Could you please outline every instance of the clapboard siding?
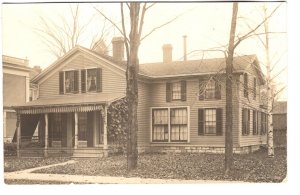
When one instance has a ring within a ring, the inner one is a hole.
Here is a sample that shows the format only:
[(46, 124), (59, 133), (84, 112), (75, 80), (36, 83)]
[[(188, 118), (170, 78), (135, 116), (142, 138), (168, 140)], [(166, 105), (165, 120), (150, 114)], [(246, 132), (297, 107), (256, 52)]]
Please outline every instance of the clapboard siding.
[[(152, 83), (150, 87), (151, 94), (150, 99), (150, 107), (167, 107), (186, 106), (190, 106), (190, 145), (209, 146), (224, 146), (225, 142), (226, 109), (226, 104), (225, 81), (225, 77), (222, 77), (221, 92), (221, 100), (199, 100), (197, 95), (199, 88), (199, 77), (194, 77), (192, 78), (181, 79), (163, 80), (158, 81)], [(198, 135), (198, 108), (222, 108), (222, 128), (223, 136), (208, 136)], [(186, 101), (176, 101), (166, 102), (166, 82), (172, 82), (179, 81), (184, 79), (186, 82), (187, 96)], [(233, 128), (234, 146), (238, 145), (238, 122), (234, 122)], [(235, 112), (239, 111), (238, 110), (237, 104), (234, 104), (235, 108), (232, 110)], [(237, 91), (236, 87), (233, 87), (233, 90), (237, 97)], [(234, 113), (236, 117), (239, 113)], [(150, 127), (148, 131), (151, 131)]]
[[(92, 68), (102, 68), (102, 93), (125, 93), (126, 87), (125, 73), (119, 70), (115, 70), (118, 72), (113, 71), (112, 69), (107, 67), (102, 61), (96, 60), (89, 56), (85, 55), (78, 55), (66, 63), (58, 67), (52, 75), (39, 85), (39, 98), (60, 97), (65, 97), (73, 95), (59, 95), (59, 71), (72, 70), (78, 70)], [(79, 76), (79, 83), (81, 83), (81, 76)], [(81, 91), (81, 85), (79, 85), (79, 92)], [(74, 95), (84, 95), (79, 93)]]
[(139, 92), (138, 101), (138, 146), (145, 146), (149, 145), (150, 141), (150, 134), (149, 130), (150, 126), (150, 111), (149, 107), (150, 89), (149, 84), (143, 82), (139, 82), (138, 85), (138, 94)]
[[(261, 95), (259, 91), (262, 86), (260, 86), (261, 84), (259, 81), (256, 71), (254, 71), (253, 67), (248, 69), (248, 85), (249, 91), (248, 98), (244, 97), (243, 86), (243, 75), (240, 76), (241, 89), (239, 93), (240, 93), (239, 110), (240, 114), (239, 115), (239, 134), (240, 146), (258, 145), (262, 144), (266, 144), (267, 139), (267, 135), (253, 135), (253, 110), (256, 110), (262, 112), (266, 112), (266, 110), (260, 108), (260, 104), (261, 100), (260, 95)], [(242, 109), (245, 108), (250, 109), (250, 131), (249, 135), (242, 135)], [(253, 93), (254, 87), (254, 78), (256, 78), (257, 82), (257, 92), (256, 99), (252, 98), (254, 97)], [(260, 125), (259, 127), (259, 133), (260, 131)]]

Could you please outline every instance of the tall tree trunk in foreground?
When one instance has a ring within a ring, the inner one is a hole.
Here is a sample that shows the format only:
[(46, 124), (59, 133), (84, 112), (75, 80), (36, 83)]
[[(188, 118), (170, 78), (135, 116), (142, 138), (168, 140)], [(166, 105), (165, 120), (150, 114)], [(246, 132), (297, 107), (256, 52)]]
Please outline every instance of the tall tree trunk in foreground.
[(127, 69), (126, 73), (127, 85), (126, 95), (128, 103), (128, 116), (127, 149), (127, 169), (130, 170), (135, 169), (137, 165), (138, 156), (137, 143), (138, 121), (137, 117), (138, 99), (138, 88), (137, 77), (139, 68), (138, 51), (140, 43), (139, 26), (139, 19), (140, 3), (130, 3), (130, 22), (129, 47), (129, 53), (127, 63)]
[[(265, 43), (266, 57), (267, 77), (267, 108), (268, 120), (267, 118), (268, 124), (267, 140), (268, 150), (268, 157), (274, 157), (273, 135), (273, 128), (272, 111), (273, 93), (272, 95), (271, 84), (270, 66), (269, 47), (269, 43), (268, 24), (268, 20), (266, 20), (264, 24), (265, 30)], [(264, 10), (265, 18), (267, 18), (267, 14), (266, 7), (264, 7)]]
[(233, 97), (232, 92), (233, 66), (234, 44), (236, 26), (238, 9), (238, 3), (234, 2), (233, 4), (233, 8), (231, 26), (229, 43), (228, 50), (228, 55), (226, 59), (226, 122), (225, 143), (225, 174), (229, 173), (232, 167), (233, 161), (233, 141), (232, 128), (233, 120), (232, 113)]

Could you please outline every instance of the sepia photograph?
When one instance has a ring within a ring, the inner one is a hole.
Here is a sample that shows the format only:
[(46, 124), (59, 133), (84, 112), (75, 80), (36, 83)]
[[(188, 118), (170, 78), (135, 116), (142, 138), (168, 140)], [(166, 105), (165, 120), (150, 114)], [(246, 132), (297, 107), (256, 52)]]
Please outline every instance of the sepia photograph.
[(192, 184), (245, 183), (256, 184), (270, 183), (283, 184), (288, 182), (287, 165), (288, 50), (287, 35), (287, 1), (248, 1), (138, 2), (104, 2), (91, 1), (87, 2), (2, 2), (2, 32), (3, 152), (3, 185), (7, 186), (39, 184), (43, 185), (56, 184), (180, 184)]

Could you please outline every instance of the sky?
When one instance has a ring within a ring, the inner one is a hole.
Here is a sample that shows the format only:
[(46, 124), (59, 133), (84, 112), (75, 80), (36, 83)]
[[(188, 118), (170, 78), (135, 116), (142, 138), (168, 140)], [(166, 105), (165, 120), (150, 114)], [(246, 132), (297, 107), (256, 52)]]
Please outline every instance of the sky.
[[(197, 59), (206, 58), (223, 57), (224, 54), (220, 52), (204, 52), (202, 51), (226, 45), (228, 43), (232, 9), (232, 3), (201, 3), (158, 3), (146, 12), (143, 31), (145, 35), (154, 28), (180, 15), (175, 21), (157, 30), (141, 42), (139, 53), (140, 63), (155, 62), (162, 62), (162, 48), (163, 44), (172, 44), (173, 48), (173, 60), (183, 60), (183, 35), (187, 35), (187, 45), (188, 59)], [(61, 26), (63, 17), (66, 21), (70, 21), (70, 4), (66, 3), (54, 4), (43, 4), (2, 4), (2, 53), (5, 55), (28, 59), (30, 66), (38, 65), (44, 69), (55, 61), (56, 57), (51, 53), (35, 29), (41, 27), (41, 22), (39, 18), (42, 17), (49, 21), (53, 21), (56, 25)], [(80, 25), (90, 23), (87, 27), (79, 41), (79, 45), (89, 48), (93, 37), (103, 30), (104, 20), (97, 12), (95, 8), (99, 9), (108, 17), (119, 25), (121, 20), (120, 13), (120, 5), (117, 3), (104, 3), (98, 4), (85, 3), (79, 5), (79, 21)], [(270, 51), (271, 63), (276, 64), (271, 74), (274, 76), (281, 72), (275, 79), (279, 89), (283, 86), (287, 86), (287, 37), (286, 33), (270, 34)], [(263, 5), (266, 4), (269, 14), (280, 3), (239, 3), (239, 8), (237, 26), (237, 36), (241, 37), (244, 34), (248, 32), (263, 20)], [(265, 73), (265, 49), (256, 35), (242, 42), (237, 48), (235, 55), (243, 55), (256, 54)], [(287, 32), (286, 3), (282, 3), (280, 7), (269, 21), (269, 30), (272, 32)], [(109, 28), (110, 24), (106, 20), (105, 25), (107, 29), (106, 43), (111, 49), (111, 39), (115, 36), (121, 36), (116, 28)], [(287, 89), (280, 95), (280, 99), (287, 99)], [(258, 29), (257, 33), (263, 32), (263, 27)], [(264, 40), (265, 36), (259, 36)]]

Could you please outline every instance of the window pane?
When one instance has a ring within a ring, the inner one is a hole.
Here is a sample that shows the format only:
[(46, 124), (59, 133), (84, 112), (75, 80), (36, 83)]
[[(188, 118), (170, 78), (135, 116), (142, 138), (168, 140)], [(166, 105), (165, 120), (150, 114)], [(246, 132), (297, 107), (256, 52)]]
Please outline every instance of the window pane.
[(97, 75), (97, 69), (88, 69), (87, 72), (87, 90), (90, 91), (96, 91), (97, 87), (96, 81)]
[(215, 81), (213, 80), (209, 80), (206, 87), (205, 94), (205, 99), (214, 99), (215, 97)]
[(188, 136), (187, 135), (187, 120), (188, 122), (187, 115), (187, 109), (185, 108), (175, 108), (177, 109), (172, 109), (170, 110), (171, 114), (171, 141), (187, 141)]
[(216, 109), (205, 109), (205, 133), (208, 134), (216, 134)]
[(74, 71), (66, 71), (65, 74), (65, 92), (68, 93), (73, 92), (74, 90)]
[(153, 111), (153, 141), (168, 141), (169, 137), (168, 130), (168, 109), (156, 109), (154, 110)]
[(173, 100), (177, 100), (181, 99), (181, 83), (179, 82), (175, 82), (177, 83), (173, 83), (172, 86), (173, 87), (172, 90), (172, 98)]

